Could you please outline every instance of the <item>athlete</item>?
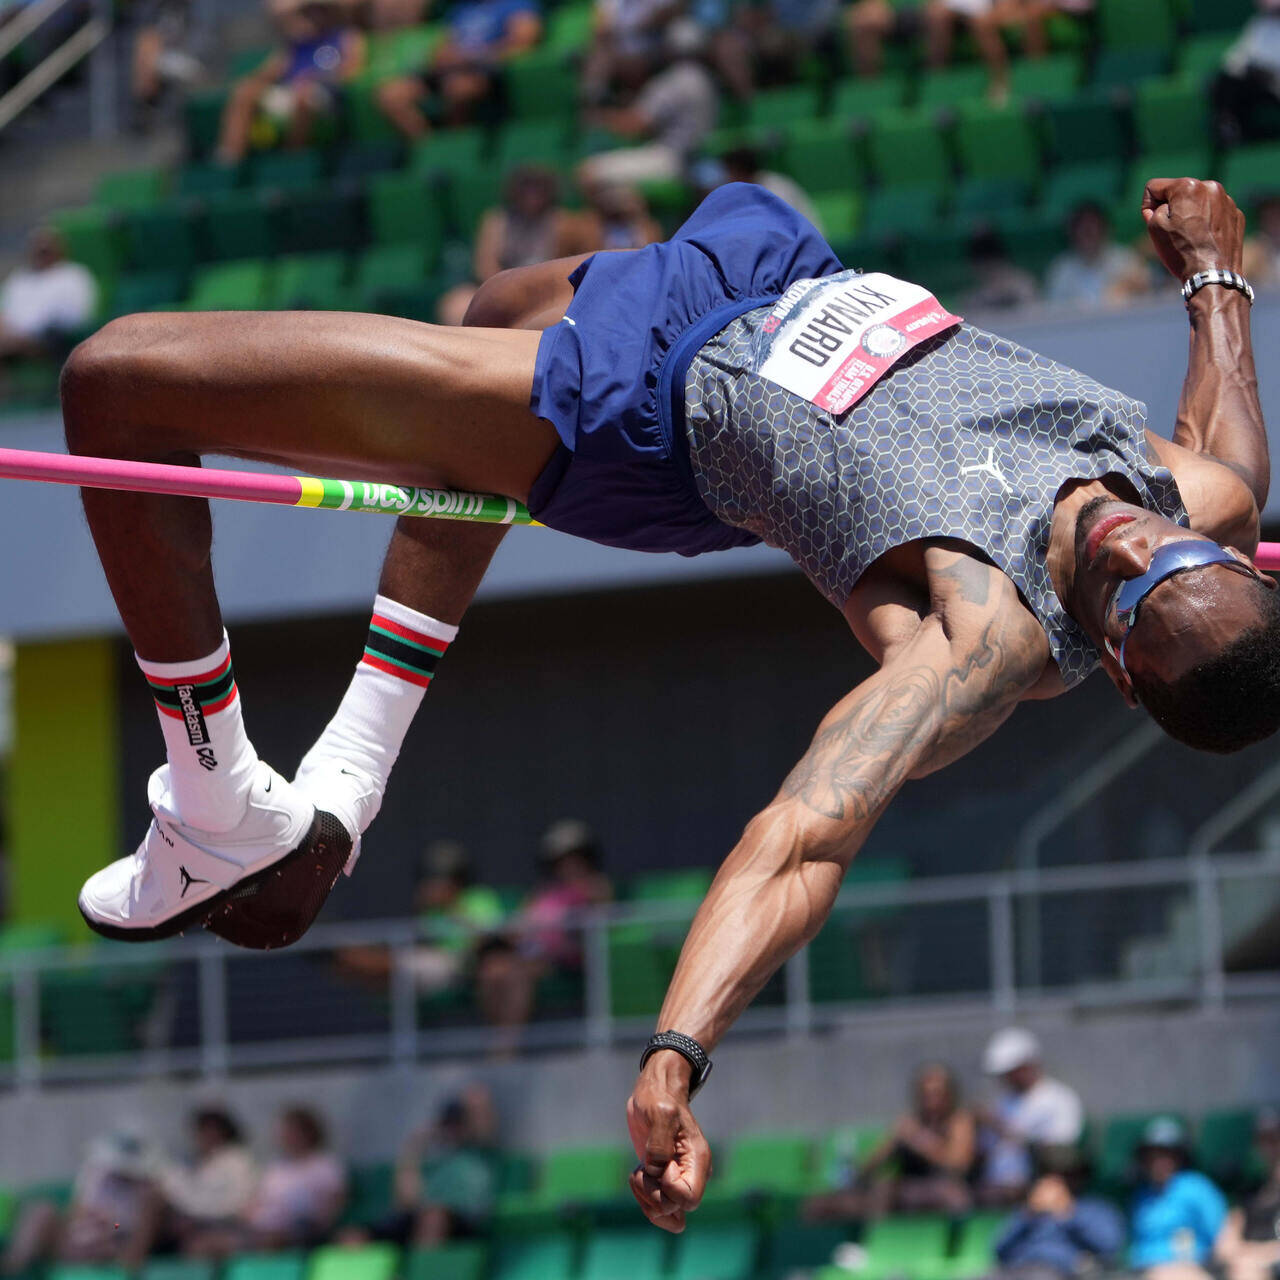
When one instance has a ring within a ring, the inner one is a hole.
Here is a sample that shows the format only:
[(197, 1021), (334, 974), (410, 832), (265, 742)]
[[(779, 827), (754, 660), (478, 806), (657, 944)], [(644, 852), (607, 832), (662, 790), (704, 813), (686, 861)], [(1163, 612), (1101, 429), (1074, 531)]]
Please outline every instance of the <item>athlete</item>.
[[(1128, 703), (1143, 706), (1176, 739), (1210, 751), (1231, 751), (1270, 734), (1280, 722), (1280, 610), (1274, 583), (1252, 564), (1270, 473), (1249, 334), (1250, 290), (1240, 275), (1244, 217), (1217, 183), (1159, 179), (1147, 185), (1142, 213), (1158, 254), (1183, 288), (1191, 321), (1190, 367), (1171, 439), (1145, 430), (1143, 406), (1083, 375), (960, 321), (922, 288), (879, 274), (847, 273), (809, 222), (757, 186), (717, 189), (669, 243), (504, 273), (482, 288), (459, 331), (383, 317), (315, 313), (139, 315), (112, 322), (73, 353), (62, 379), (68, 445), (76, 453), (198, 465), (202, 454), (227, 454), (362, 479), (497, 492), (526, 502), (544, 524), (610, 545), (693, 554), (763, 540), (789, 551), (880, 666), (825, 717), (807, 753), (725, 862), (692, 926), (627, 1113), (641, 1163), (631, 1187), (649, 1219), (677, 1231), (704, 1188), (710, 1157), (687, 1101), (707, 1072), (706, 1056), (770, 975), (822, 926), (851, 859), (904, 781), (940, 768), (988, 737), (1020, 701), (1060, 695), (1100, 664)], [(403, 736), (505, 529), (402, 518), (386, 558), (364, 656), (337, 713), (289, 783), (258, 758), (247, 736), (212, 575), (208, 504), (185, 498), (86, 490), (84, 507), (111, 588), (160, 712), (168, 759), (149, 784), (154, 820), (138, 851), (90, 877), (79, 898), (87, 923), (110, 938), (158, 939), (199, 923), (244, 946), (283, 946), (307, 928), (376, 813)]]

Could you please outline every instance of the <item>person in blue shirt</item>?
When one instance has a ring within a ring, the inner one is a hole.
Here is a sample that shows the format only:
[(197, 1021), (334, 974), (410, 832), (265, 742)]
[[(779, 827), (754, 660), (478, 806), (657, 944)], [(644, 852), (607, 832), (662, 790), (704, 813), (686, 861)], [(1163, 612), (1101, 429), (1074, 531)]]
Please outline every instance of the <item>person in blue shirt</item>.
[(1221, 1191), (1203, 1174), (1188, 1168), (1188, 1145), (1185, 1127), (1174, 1117), (1158, 1117), (1146, 1127), (1136, 1152), (1142, 1179), (1132, 1202), (1130, 1264), (1146, 1274), (1147, 1280), (1185, 1280), (1201, 1276), (1227, 1215), (1227, 1202)]
[(1125, 1227), (1122, 1215), (1109, 1203), (1096, 1197), (1075, 1197), (1067, 1174), (1055, 1172), (1042, 1175), (1033, 1183), (1022, 1209), (1013, 1216), (998, 1237), (994, 1250), (999, 1266), (990, 1280), (1067, 1280), (1093, 1264), (1104, 1264), (1117, 1257), (1124, 1245)]

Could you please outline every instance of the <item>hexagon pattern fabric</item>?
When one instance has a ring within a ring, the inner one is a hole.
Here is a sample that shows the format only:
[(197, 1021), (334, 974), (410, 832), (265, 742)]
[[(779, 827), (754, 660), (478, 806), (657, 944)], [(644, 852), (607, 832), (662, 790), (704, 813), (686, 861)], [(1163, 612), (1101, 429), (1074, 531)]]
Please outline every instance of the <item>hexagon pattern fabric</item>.
[(1081, 681), (1099, 664), (1096, 647), (1066, 612), (1052, 587), (1045, 559), (1055, 497), (1066, 480), (1120, 474), (1132, 484), (1143, 505), (1185, 525), (1189, 520), (1171, 473), (1147, 459), (1144, 405), (1010, 341), (965, 324), (920, 346), (847, 413), (835, 417), (753, 373), (756, 331), (771, 309), (763, 306), (742, 316), (700, 349), (690, 366), (686, 387), (686, 427), (695, 477), (703, 499), (719, 518), (787, 551), (834, 606), (841, 608), (863, 572), (886, 551), (911, 540), (946, 537), (964, 540), (982, 551), (1012, 580), (1045, 629), (1055, 659), (1068, 687)]

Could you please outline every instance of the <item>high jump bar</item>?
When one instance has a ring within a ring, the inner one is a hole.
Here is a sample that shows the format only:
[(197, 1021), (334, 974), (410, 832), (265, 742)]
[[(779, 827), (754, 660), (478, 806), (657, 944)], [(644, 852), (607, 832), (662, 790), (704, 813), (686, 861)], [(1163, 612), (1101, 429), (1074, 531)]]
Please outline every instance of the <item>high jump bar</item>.
[[(295, 507), (416, 516), (507, 525), (538, 525), (524, 505), (508, 497), (380, 483), (171, 465), (0, 448), (0, 479), (32, 480), (94, 488), (263, 503)], [(1280, 570), (1280, 543), (1261, 542), (1254, 558), (1261, 570)]]

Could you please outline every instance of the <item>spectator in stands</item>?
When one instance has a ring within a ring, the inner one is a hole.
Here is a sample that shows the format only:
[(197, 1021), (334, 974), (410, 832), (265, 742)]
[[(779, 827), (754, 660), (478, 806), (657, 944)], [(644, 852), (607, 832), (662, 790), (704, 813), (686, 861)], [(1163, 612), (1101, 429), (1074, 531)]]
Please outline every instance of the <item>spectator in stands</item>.
[(134, 33), (131, 63), (131, 84), (135, 127), (144, 130), (150, 126), (169, 88), (189, 88), (203, 77), (205, 69), (197, 51), (201, 42), (193, 0), (145, 0), (133, 10), (137, 25)]
[(999, 1266), (991, 1273), (990, 1280), (1066, 1280), (1107, 1267), (1119, 1254), (1125, 1242), (1125, 1223), (1116, 1208), (1103, 1199), (1079, 1195), (1079, 1187), (1085, 1180), (1079, 1162), (1069, 1171), (1042, 1174), (1032, 1185), (1023, 1207), (1010, 1219), (993, 1247)]
[(308, 145), (316, 118), (331, 113), (337, 106), (342, 84), (364, 69), (365, 39), (350, 23), (349, 12), (340, 0), (275, 0), (274, 16), (284, 46), (233, 87), (223, 112), (217, 158), (223, 165), (237, 165), (248, 151), (258, 128), (260, 135), (281, 139), (287, 147), (300, 148)]
[(497, 1116), (491, 1095), (483, 1085), (475, 1084), (444, 1104), (434, 1122), (411, 1134), (401, 1149), (395, 1169), (395, 1210), (389, 1219), (366, 1232), (345, 1232), (342, 1239), (353, 1242), (367, 1237), (430, 1248), (450, 1240), (483, 1236), (487, 1228), (497, 1190)]
[(1260, 202), (1257, 209), (1254, 234), (1246, 240), (1244, 248), (1244, 271), (1251, 282), (1260, 287), (1280, 285), (1280, 196), (1271, 196)]
[(582, 216), (580, 236), (586, 247), (583, 251), (594, 250), (626, 250), (640, 248), (662, 239), (662, 229), (652, 217), (642, 194), (633, 186), (617, 184), (596, 186), (587, 192), (587, 207)]
[(442, 297), (437, 315), (443, 324), (460, 324), (477, 286), (502, 270), (528, 265), (583, 252), (595, 246), (585, 241), (583, 220), (563, 207), (559, 198), (559, 180), (553, 170), (528, 164), (511, 171), (505, 182), (503, 203), (483, 214), (473, 247), (474, 281), (457, 285)]
[(1049, 269), (1046, 293), (1049, 302), (1081, 309), (1095, 309), (1122, 304), (1149, 291), (1150, 281), (1142, 259), (1135, 251), (1114, 241), (1107, 212), (1100, 205), (1087, 201), (1073, 210), (1068, 227), (1070, 249), (1056, 258)]
[(713, 60), (736, 97), (748, 97), (756, 87), (790, 83), (803, 74), (807, 63), (816, 58), (827, 64), (831, 72), (839, 33), (839, 7), (835, 0), (753, 0), (730, 6), (730, 22), (713, 36)]
[(248, 1209), (259, 1178), (256, 1164), (234, 1119), (221, 1108), (207, 1108), (196, 1112), (190, 1121), (194, 1158), (190, 1164), (167, 1163), (159, 1170), (158, 1187), (166, 1208), (165, 1236), (180, 1250), (188, 1241), (205, 1232), (232, 1226)]
[(454, 127), (472, 121), (484, 105), (497, 100), (503, 62), (536, 46), (542, 37), (543, 24), (538, 0), (461, 0), (449, 10), (447, 21), (448, 33), (421, 74), (394, 78), (378, 86), (378, 106), (399, 132), (412, 141), (429, 133), (432, 121)]
[(136, 1133), (122, 1130), (91, 1142), (76, 1178), (70, 1204), (63, 1213), (50, 1201), (36, 1200), (24, 1204), (10, 1233), (2, 1268), (7, 1275), (26, 1275), (39, 1263), (53, 1259), (63, 1262), (119, 1266), (132, 1271), (146, 1258), (156, 1238), (160, 1216), (160, 1201), (153, 1186), (160, 1158), (152, 1146)]
[(648, 181), (685, 179), (691, 160), (718, 118), (718, 96), (713, 78), (689, 44), (687, 34), (678, 35), (671, 61), (655, 72), (626, 107), (596, 108), (587, 116), (588, 123), (640, 144), (595, 154), (583, 162), (578, 176), (585, 190), (600, 185), (641, 184)]
[(27, 243), (25, 264), (14, 268), (0, 287), (0, 360), (21, 357), (62, 359), (94, 317), (98, 295), (96, 282), (85, 266), (67, 260), (61, 238), (53, 228), (43, 227), (32, 233)]
[(970, 241), (968, 250), (969, 258), (978, 281), (965, 300), (965, 307), (973, 309), (1009, 309), (1032, 304), (1040, 297), (1039, 285), (1034, 275), (1012, 261), (1002, 236), (995, 229), (985, 229), (976, 233)]
[(1016, 27), (1022, 32), (1024, 49), (1032, 56), (1041, 56), (1047, 49), (1044, 23), (1049, 11), (1059, 5), (1043, 0), (926, 0), (918, 6), (903, 6), (888, 0), (856, 0), (848, 12), (854, 66), (862, 76), (877, 76), (883, 68), (883, 47), (886, 39), (923, 27), (928, 66), (943, 67), (950, 61), (956, 25), (962, 22), (968, 29), (989, 72), (989, 96), (996, 101), (1005, 101), (1009, 93), (1009, 56), (1002, 29)]
[(985, 1204), (1015, 1204), (1023, 1198), (1032, 1181), (1037, 1157), (1043, 1159), (1066, 1158), (1081, 1139), (1085, 1117), (1079, 1095), (1069, 1086), (1047, 1075), (1043, 1067), (1041, 1046), (1035, 1034), (1021, 1028), (1006, 1028), (991, 1037), (983, 1056), (983, 1072), (999, 1081), (1000, 1093), (994, 1107), (980, 1112), (983, 1160), (977, 1195)]
[(1228, 1280), (1271, 1280), (1280, 1273), (1280, 1111), (1268, 1108), (1258, 1114), (1255, 1123), (1255, 1146), (1268, 1177), (1264, 1185), (1240, 1207), (1231, 1211), (1216, 1243), (1215, 1256)]
[(912, 1109), (900, 1116), (882, 1143), (867, 1157), (852, 1188), (812, 1198), (805, 1207), (805, 1216), (811, 1220), (861, 1218), (877, 1218), (891, 1212), (933, 1211), (960, 1214), (969, 1209), (970, 1195), (966, 1180), (975, 1161), (976, 1129), (973, 1114), (961, 1104), (958, 1082), (948, 1066), (932, 1062), (920, 1068), (913, 1083)]
[(742, 146), (730, 150), (721, 158), (724, 170), (723, 178), (724, 182), (749, 182), (762, 186), (795, 209), (822, 231), (821, 222), (812, 201), (800, 185), (789, 176), (763, 168), (758, 150), (749, 146)]
[(580, 92), (584, 103), (591, 107), (602, 106), (620, 91), (634, 92), (666, 50), (668, 27), (681, 14), (683, 6), (680, 0), (595, 0), (591, 41), (585, 56), (580, 77)]
[(1225, 54), (1220, 72), (1213, 85), (1215, 127), (1220, 146), (1227, 147), (1275, 136), (1280, 130), (1280, 0), (1257, 0), (1257, 12)]
[(328, 1239), (347, 1200), (347, 1173), (337, 1156), (329, 1149), (324, 1124), (313, 1109), (295, 1106), (282, 1112), (277, 1125), (278, 1156), (265, 1165), (255, 1193), (248, 1206), (234, 1224), (191, 1235), (187, 1247), (191, 1255), (217, 1257), (240, 1251), (263, 1251), (311, 1247)]
[(1130, 1265), (1144, 1274), (1146, 1280), (1205, 1280), (1205, 1269), (1227, 1216), (1227, 1204), (1220, 1190), (1203, 1174), (1189, 1169), (1188, 1137), (1182, 1122), (1170, 1116), (1153, 1119), (1145, 1130), (1136, 1151), (1142, 1177), (1132, 1203)]

